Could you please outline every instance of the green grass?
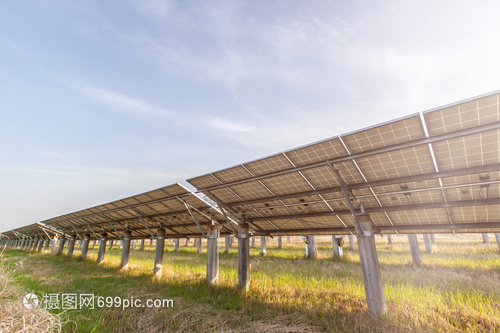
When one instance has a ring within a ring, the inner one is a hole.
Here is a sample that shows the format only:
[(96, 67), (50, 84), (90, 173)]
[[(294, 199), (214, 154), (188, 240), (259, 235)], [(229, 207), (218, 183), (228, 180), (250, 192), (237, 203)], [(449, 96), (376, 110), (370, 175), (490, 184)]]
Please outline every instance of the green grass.
[[(283, 238), (283, 249), (277, 249), (277, 239), (272, 240), (266, 257), (259, 256), (260, 248), (251, 248), (251, 287), (248, 293), (237, 290), (237, 251), (235, 242), (229, 254), (225, 254), (221, 243), (219, 285), (210, 287), (205, 284), (206, 260), (205, 247), (201, 255), (196, 253), (196, 248), (182, 246), (177, 253), (171, 244), (166, 245), (162, 278), (152, 279), (154, 248), (148, 245), (145, 251), (132, 251), (128, 271), (119, 270), (121, 251), (118, 247), (107, 249), (105, 263), (96, 266), (97, 251), (90, 249), (88, 261), (77, 260), (80, 251), (76, 248), (73, 258), (8, 250), (3, 253), (4, 261), (15, 268), (15, 279), (25, 288), (41, 293), (92, 293), (96, 295), (148, 299), (168, 298), (174, 300), (174, 307), (157, 309), (139, 308), (128, 309), (104, 308), (97, 310), (68, 310), (62, 315), (69, 321), (64, 327), (64, 331), (93, 332), (167, 331), (190, 332), (221, 331), (278, 332), (300, 332), (304, 331), (337, 332), (366, 331), (469, 332), (500, 331), (500, 255), (495, 243), (483, 244), (480, 234), (472, 235), (437, 235), (432, 254), (425, 253), (422, 240), (421, 248), (424, 264), (418, 268), (413, 266), (406, 236), (393, 236), (393, 244), (387, 244), (387, 239), (377, 237), (377, 247), (388, 310), (387, 315), (376, 319), (371, 318), (367, 312), (358, 252), (348, 250), (348, 244), (344, 245), (344, 258), (340, 260), (332, 259), (330, 237), (318, 237), (318, 260), (304, 259), (304, 243), (294, 237), (289, 245)], [(23, 260), (23, 269), (13, 264)]]

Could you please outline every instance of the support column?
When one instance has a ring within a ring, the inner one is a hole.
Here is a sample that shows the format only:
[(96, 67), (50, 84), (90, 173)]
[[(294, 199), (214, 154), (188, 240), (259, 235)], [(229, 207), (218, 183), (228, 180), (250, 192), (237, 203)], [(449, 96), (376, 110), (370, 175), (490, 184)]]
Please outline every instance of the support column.
[(132, 245), (131, 246), (132, 250), (135, 250), (136, 246), (137, 240), (133, 239), (135, 240), (132, 240)]
[(350, 235), (348, 236), (349, 240), (349, 246), (351, 250), (355, 250), (354, 241), (354, 236), (352, 235)]
[(179, 242), (180, 242), (179, 238), (175, 238), (174, 240), (174, 244), (175, 248), (174, 247), (175, 252), (178, 252), (179, 250)]
[(487, 233), (482, 233), (483, 243), (489, 243), (489, 238)]
[(75, 236), (73, 235), (69, 240), (68, 245), (68, 249), (67, 256), (71, 258), (73, 255), (75, 243)]
[(339, 258), (339, 259), (343, 257), (343, 250), (341, 245), (342, 239), (343, 238), (338, 238), (334, 235), (332, 235), (333, 250), (333, 254), (335, 258)]
[(33, 244), (32, 251), (36, 251), (36, 250), (38, 246), (39, 241), (40, 240), (36, 239)]
[(495, 235), (497, 243), (497, 244), (500, 252), (500, 233), (495, 233)]
[(65, 243), (66, 238), (65, 235), (62, 235), (59, 241), (59, 247), (57, 253), (59, 255), (61, 255), (63, 252), (63, 250)]
[(428, 253), (432, 253), (432, 245), (431, 241), (430, 236), (429, 234), (423, 234), (424, 240), (426, 251)]
[(219, 270), (218, 272), (219, 266), (219, 253), (218, 249), (219, 245), (219, 231), (217, 226), (213, 225), (209, 225), (207, 231), (207, 284), (218, 284)]
[(309, 259), (316, 259), (317, 257), (317, 249), (315, 235), (309, 235), (305, 237), (307, 237), (306, 250), (306, 258)]
[(435, 239), (435, 235), (434, 234), (430, 234), (431, 243), (434, 244), (436, 240)]
[(45, 239), (44, 252), (48, 252), (50, 243), (51, 241), (51, 239)]
[(185, 246), (187, 247), (189, 244), (189, 238), (186, 238), (186, 241)]
[(290, 241), (290, 236), (287, 236), (287, 243), (290, 243), (291, 239)]
[[(110, 251), (112, 249), (114, 245), (114, 241), (112, 240), (110, 240), (109, 247)], [(102, 241), (102, 238), (101, 239)]]
[(197, 253), (199, 254), (201, 253), (202, 245), (202, 240), (203, 240), (202, 238), (198, 238), (197, 243)]
[(51, 247), (51, 255), (56, 255), (57, 253), (57, 239), (55, 235), (53, 239), (52, 238)]
[(408, 234), (408, 238), (410, 246), (413, 261), (414, 265), (420, 265), (422, 264), (422, 260), (418, 242), (417, 235), (415, 234)]
[(44, 239), (41, 239), (39, 242), (37, 250), (37, 252), (42, 252), (43, 245), (44, 243)]
[(368, 309), (371, 314), (376, 316), (384, 314), (386, 311), (386, 303), (382, 283), (381, 281), (380, 268), (376, 248), (375, 238), (374, 237), (371, 218), (368, 214), (357, 215), (360, 229), (357, 235), (359, 253), (362, 270), (365, 293), (367, 301)]
[(278, 236), (278, 248), (281, 249), (282, 247), (282, 236)]
[(157, 278), (161, 277), (162, 271), (164, 253), (165, 239), (165, 229), (158, 229), (156, 240), (155, 260), (154, 265), (154, 277)]
[(388, 234), (387, 236), (388, 240), (388, 243), (391, 244), (392, 244), (392, 235)]
[[(100, 240), (99, 249), (98, 253), (97, 264), (101, 264), (104, 260), (105, 256), (106, 245), (107, 239), (107, 233), (103, 233), (101, 236)], [(110, 242), (113, 243), (113, 241)]]
[(254, 248), (255, 246), (255, 236), (252, 236), (251, 239), (251, 247)]
[(92, 244), (92, 248), (95, 249), (96, 245), (96, 239), (94, 239)]
[(262, 256), (266, 256), (267, 253), (266, 248), (266, 243), (265, 236), (260, 236), (260, 242), (261, 248), (260, 255)]
[(120, 268), (124, 270), (128, 269), (130, 252), (131, 248), (131, 231), (125, 231), (124, 235), (122, 239), (122, 254)]
[(142, 251), (145, 249), (145, 240), (143, 239), (141, 239), (140, 247), (139, 250)]
[(230, 251), (230, 237), (225, 237), (225, 252), (227, 255)]
[(90, 239), (90, 234), (86, 234), (84, 237), (82, 244), (82, 251), (80, 257), (81, 259), (85, 260), (87, 257), (88, 250)]
[(250, 273), (249, 238), (248, 225), (243, 217), (243, 223), (238, 225), (238, 276), (238, 287), (243, 290), (248, 291), (250, 284)]
[(26, 249), (28, 252), (32, 250), (31, 249), (33, 245), (34, 240), (32, 239), (30, 239), (28, 243), (27, 249)]

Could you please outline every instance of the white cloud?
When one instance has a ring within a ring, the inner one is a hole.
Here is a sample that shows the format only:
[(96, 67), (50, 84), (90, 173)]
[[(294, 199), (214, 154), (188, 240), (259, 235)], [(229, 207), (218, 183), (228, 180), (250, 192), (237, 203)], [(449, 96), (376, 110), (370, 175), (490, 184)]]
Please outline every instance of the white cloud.
[(236, 133), (255, 132), (256, 128), (255, 127), (225, 119), (217, 118), (210, 118), (212, 119), (207, 119), (206, 122), (209, 126), (217, 130), (219, 130), (231, 132)]
[(105, 104), (116, 110), (117, 112), (128, 116), (133, 115), (137, 116), (156, 117), (170, 118), (170, 117), (174, 116), (174, 112), (157, 107), (138, 99), (110, 91), (89, 86), (86, 86), (79, 89), (83, 94), (92, 99)]

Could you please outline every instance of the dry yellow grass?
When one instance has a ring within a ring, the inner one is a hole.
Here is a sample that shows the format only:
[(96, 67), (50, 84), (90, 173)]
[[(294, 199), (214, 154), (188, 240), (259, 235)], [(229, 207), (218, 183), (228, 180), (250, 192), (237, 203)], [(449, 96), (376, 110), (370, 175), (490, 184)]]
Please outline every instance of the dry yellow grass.
[[(44, 333), (47, 332), (61, 332), (62, 328), (62, 323), (59, 315), (55, 315), (42, 308), (27, 309), (22, 303), (22, 299), (28, 292), (16, 284), (6, 266), (0, 262), (0, 332), (17, 332), (21, 333), (36, 332)], [(21, 266), (24, 259), (21, 259), (16, 263)]]

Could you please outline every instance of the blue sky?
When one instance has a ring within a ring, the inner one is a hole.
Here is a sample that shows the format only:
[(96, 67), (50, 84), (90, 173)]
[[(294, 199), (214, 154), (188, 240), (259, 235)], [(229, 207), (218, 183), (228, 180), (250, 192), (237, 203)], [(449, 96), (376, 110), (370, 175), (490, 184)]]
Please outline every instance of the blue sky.
[(165, 1), (158, 0), (100, 1), (2, 0), (0, 12), (0, 227), (3, 231), (174, 183), (212, 171), (308, 143), (499, 89), (500, 85), (499, 6), (495, 1)]

